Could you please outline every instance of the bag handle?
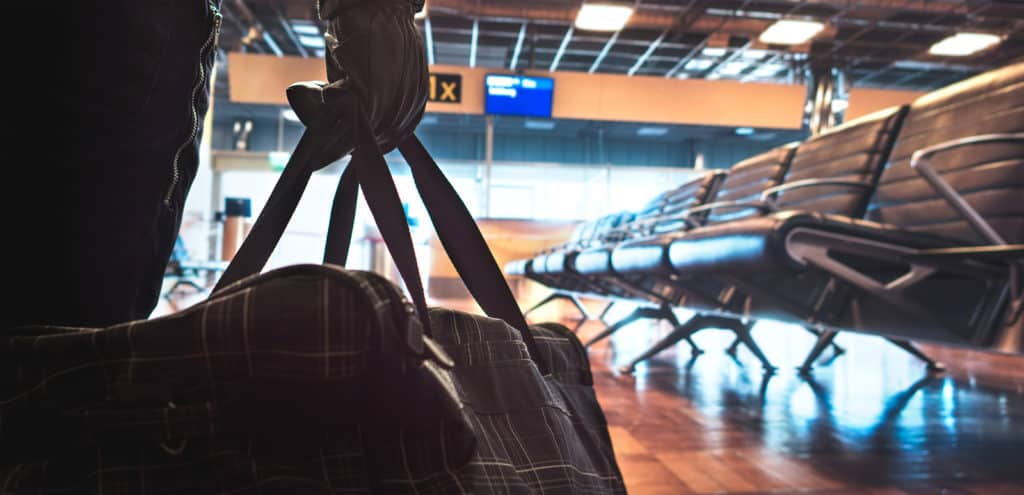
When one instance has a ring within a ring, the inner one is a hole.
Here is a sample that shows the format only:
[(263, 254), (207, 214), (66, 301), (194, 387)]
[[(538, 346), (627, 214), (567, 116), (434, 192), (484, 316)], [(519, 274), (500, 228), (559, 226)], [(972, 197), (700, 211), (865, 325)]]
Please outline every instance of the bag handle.
[(325, 154), (322, 137), (307, 129), (302, 136), (252, 229), (216, 284), (211, 294), (215, 294), (232, 284), (262, 271), (292, 217), (302, 195), (306, 188), (318, 162), (322, 162)]
[[(371, 211), (399, 271), (409, 290), (425, 332), (429, 335), (429, 322), (425, 297), (409, 229), (406, 224), (406, 216), (390, 173), (361, 105), (353, 105), (357, 110), (354, 116), (356, 143), (351, 160), (339, 183), (328, 231), (327, 260), (345, 260), (353, 228), (357, 187), (362, 188)], [(247, 238), (215, 287), (214, 293), (246, 277), (258, 273), (262, 270), (280, 239), (317, 165), (323, 161), (316, 150), (327, 150), (324, 135), (313, 130), (306, 130), (269, 199)]]
[[(332, 208), (325, 252), (325, 262), (344, 266), (354, 227), (357, 191), (361, 188), (384, 240), (409, 291), (426, 334), (431, 335), (425, 295), (406, 216), (389, 170), (361, 105), (356, 104), (355, 124), (356, 146), (348, 167), (341, 176)], [(487, 315), (504, 320), (520, 332), (530, 354), (539, 363), (539, 351), (527, 324), (475, 222), (455, 190), (418, 139), (413, 136), (399, 146), (410, 165), (418, 191), (423, 199), (443, 245), (467, 287)], [(280, 239), (314, 171), (332, 160), (333, 142), (323, 133), (307, 128), (249, 235), (213, 290), (214, 294), (227, 286), (262, 270)]]
[[(333, 210), (328, 230), (328, 249), (334, 243), (351, 238), (354, 223), (356, 187), (344, 184), (357, 182), (363, 192), (374, 219), (399, 272), (409, 291), (423, 325), (424, 333), (431, 335), (425, 293), (405, 212), (389, 169), (361, 106), (357, 104), (356, 146), (348, 169), (354, 169), (355, 181), (345, 181), (348, 170), (341, 177), (338, 190), (343, 194), (341, 209), (344, 217), (336, 219)], [(348, 242), (344, 242), (346, 258)], [(331, 256), (328, 250), (324, 258)], [(335, 205), (340, 202), (336, 196)]]
[(478, 226), (455, 189), (418, 138), (414, 134), (399, 145), (399, 150), (410, 166), (417, 189), (422, 198), (443, 246), (464, 283), (485, 313), (492, 317), (499, 318), (519, 330), (532, 356), (539, 358), (536, 345), (528, 324)]
[[(456, 191), (420, 141), (413, 135), (399, 145), (399, 150), (409, 163), (416, 186), (444, 248), (460, 276), (474, 298), (487, 315), (500, 319), (519, 330), (531, 356), (538, 357), (538, 348), (528, 325), (475, 221)], [(355, 177), (349, 175), (354, 168), (351, 164), (341, 178), (334, 201), (328, 229), (328, 240), (323, 262), (345, 266), (352, 235), (356, 203)], [(389, 236), (384, 231), (384, 226), (378, 218), (378, 225), (397, 265), (398, 255), (389, 242)], [(385, 171), (390, 181), (390, 171), (380, 153), (373, 155), (378, 164), (377, 169)], [(417, 286), (422, 290), (417, 270), (415, 277)], [(367, 193), (367, 202), (373, 210), (373, 201)], [(363, 183), (361, 170), (356, 172), (359, 182)], [(412, 292), (413, 287), (403, 273), (403, 277)], [(406, 226), (403, 210), (401, 225)]]

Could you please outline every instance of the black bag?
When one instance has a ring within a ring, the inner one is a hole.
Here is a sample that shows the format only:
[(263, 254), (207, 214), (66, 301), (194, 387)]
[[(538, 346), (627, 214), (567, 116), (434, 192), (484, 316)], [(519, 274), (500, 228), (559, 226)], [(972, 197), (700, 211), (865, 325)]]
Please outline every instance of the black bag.
[[(0, 343), (0, 493), (26, 493), (64, 490), (76, 493), (624, 493), (603, 415), (594, 396), (587, 353), (573, 334), (559, 324), (528, 327), (470, 215), (419, 140), (403, 132), (382, 133), (379, 128), (399, 129), (368, 111), (359, 91), (342, 90), (335, 84), (302, 84), (289, 89), (289, 101), (308, 128), (254, 227), (209, 300), (174, 316), (99, 329), (22, 328)], [(403, 209), (379, 146), (398, 142), (442, 242), (472, 295), (492, 319), (444, 309), (428, 310)], [(294, 266), (258, 275), (284, 230), (312, 173), (354, 146), (353, 159), (342, 176), (332, 210), (324, 265)], [(411, 305), (398, 288), (375, 274), (342, 270), (352, 230), (358, 184), (413, 298)]]

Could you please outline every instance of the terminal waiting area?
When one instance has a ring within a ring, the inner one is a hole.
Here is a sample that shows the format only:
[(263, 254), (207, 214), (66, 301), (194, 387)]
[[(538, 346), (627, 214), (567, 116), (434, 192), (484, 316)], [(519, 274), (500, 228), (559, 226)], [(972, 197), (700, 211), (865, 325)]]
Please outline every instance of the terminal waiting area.
[(47, 7), (46, 28), (10, 53), (62, 72), (9, 99), (11, 128), (33, 136), (11, 140), (30, 159), (13, 162), (4, 224), (8, 285), (0, 315), (0, 495), (208, 495), (336, 494), (427, 495), (1024, 495), (1024, 0), (106, 0)]

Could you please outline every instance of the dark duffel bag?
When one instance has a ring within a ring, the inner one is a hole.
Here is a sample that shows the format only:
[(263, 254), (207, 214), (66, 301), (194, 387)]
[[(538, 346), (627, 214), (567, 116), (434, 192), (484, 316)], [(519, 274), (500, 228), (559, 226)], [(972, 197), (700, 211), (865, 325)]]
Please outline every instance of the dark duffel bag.
[[(329, 84), (302, 84), (289, 89), (289, 100), (307, 128), (255, 226), (208, 301), (169, 317), (100, 329), (31, 327), (12, 330), (0, 342), (0, 493), (476, 493), (624, 493), (604, 417), (594, 395), (587, 353), (573, 334), (557, 323), (528, 327), (469, 212), (419, 141), (408, 133), (391, 132), (409, 123), (384, 122), (366, 102), (364, 90), (336, 82)], [(379, 145), (400, 147), (446, 251), (487, 317), (427, 307), (405, 214)], [(352, 159), (341, 178), (332, 209), (324, 265), (293, 266), (259, 275), (281, 236), (312, 173), (353, 148)], [(410, 293), (411, 304), (400, 289), (375, 274), (343, 270), (360, 188)], [(344, 77), (359, 78), (355, 69)]]

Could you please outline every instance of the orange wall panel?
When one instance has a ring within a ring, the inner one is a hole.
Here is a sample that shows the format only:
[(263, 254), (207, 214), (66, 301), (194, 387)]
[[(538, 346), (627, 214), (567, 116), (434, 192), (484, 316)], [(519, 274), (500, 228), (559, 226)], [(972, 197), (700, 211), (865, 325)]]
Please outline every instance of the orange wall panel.
[[(657, 77), (559, 72), (529, 71), (531, 75), (555, 78), (553, 118), (656, 123), (787, 129), (799, 129), (806, 91), (803, 86), (753, 83), (724, 80), (682, 80)], [(242, 103), (287, 105), (285, 91), (288, 86), (299, 81), (327, 79), (322, 59), (231, 53), (228, 61), (231, 101)], [(458, 103), (429, 103), (426, 111), (439, 113), (484, 114), (484, 75), (501, 70), (436, 65), (431, 67), (432, 72), (462, 74), (462, 101)], [(887, 107), (912, 101), (920, 93), (870, 89), (853, 89), (846, 118), (852, 119)]]
[(846, 120), (851, 120), (887, 108), (911, 103), (925, 93), (919, 92), (875, 89), (867, 88), (855, 88), (850, 91), (849, 100), (850, 105), (846, 113)]

